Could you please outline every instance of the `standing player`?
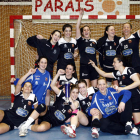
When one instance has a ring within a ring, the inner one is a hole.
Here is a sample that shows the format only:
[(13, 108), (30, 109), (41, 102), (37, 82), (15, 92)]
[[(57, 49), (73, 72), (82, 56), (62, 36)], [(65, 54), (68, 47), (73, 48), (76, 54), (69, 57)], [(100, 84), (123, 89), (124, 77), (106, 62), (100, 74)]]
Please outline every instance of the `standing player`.
[[(71, 88), (69, 100), (69, 104), (68, 105), (64, 105), (64, 104), (66, 100), (65, 93), (64, 94), (63, 90), (59, 90), (57, 86), (56, 87), (56, 82), (58, 78), (60, 75), (65, 73), (65, 71), (61, 69), (60, 68), (52, 81), (51, 86), (51, 87), (57, 95), (58, 99), (57, 101), (56, 99), (56, 105), (54, 106), (47, 106), (47, 107), (43, 104), (41, 104), (36, 108), (28, 119), (26, 123), (21, 127), (20, 133), (23, 134), (20, 136), (25, 136), (27, 131), (26, 132), (27, 128), (33, 130), (31, 131), (39, 132), (43, 132), (48, 130), (52, 127), (58, 126), (64, 124), (64, 122), (70, 118), (76, 112), (74, 112), (79, 106), (79, 102), (76, 100), (78, 96), (78, 87), (75, 85), (74, 84)], [(35, 119), (39, 117), (40, 113), (42, 113), (42, 120), (41, 124), (38, 125), (36, 124), (29, 127), (29, 126)]]
[(132, 114), (134, 119), (134, 123), (137, 128), (140, 128), (140, 91), (138, 87), (140, 85), (140, 81), (138, 76), (134, 69), (130, 67), (124, 67), (126, 66), (124, 60), (123, 61), (123, 56), (116, 56), (113, 61), (113, 64), (115, 71), (111, 73), (107, 73), (98, 68), (93, 61), (89, 60), (91, 61), (89, 62), (96, 70), (101, 76), (110, 78), (114, 78), (118, 80), (119, 86), (120, 87), (116, 87), (116, 90), (119, 92), (123, 90), (130, 90), (132, 94), (131, 98), (132, 104)]
[(75, 68), (75, 65), (74, 58), (78, 56), (78, 49), (76, 44), (76, 40), (73, 38), (71, 38), (72, 32), (72, 26), (69, 24), (65, 24), (62, 28), (62, 29), (64, 36), (65, 37), (60, 38), (60, 41), (59, 39), (58, 44), (60, 48), (60, 52), (57, 64), (57, 70), (61, 69), (65, 70), (68, 63), (69, 64), (73, 64)]
[(96, 40), (92, 39), (90, 39), (91, 32), (89, 26), (85, 25), (85, 26), (81, 28), (81, 33), (80, 30), (80, 25), (82, 17), (84, 13), (84, 8), (83, 10), (81, 7), (80, 12), (76, 27), (76, 35), (77, 43), (79, 51), (80, 57), (80, 79), (82, 79), (86, 80), (88, 88), (90, 85), (90, 80), (91, 82), (91, 86), (95, 87), (97, 86), (97, 82), (98, 74), (94, 68), (89, 65), (88, 64), (88, 63), (90, 59), (96, 63), (94, 64), (97, 64), (96, 55), (96, 44), (97, 44)]
[[(113, 60), (117, 54), (117, 51), (116, 51), (119, 44), (119, 41), (120, 37), (118, 37), (115, 35), (115, 31), (114, 26), (110, 25), (107, 25), (105, 29), (104, 36), (100, 38), (97, 42), (97, 46), (99, 51), (100, 51), (99, 56), (99, 60), (101, 68), (103, 68), (103, 71), (107, 72), (111, 72), (115, 70), (114, 69), (112, 65), (113, 61)], [(112, 82), (112, 79), (111, 78), (107, 78), (107, 82), (108, 86), (111, 86)], [(117, 80), (114, 80), (113, 83), (115, 85), (119, 84), (118, 83)]]
[(76, 137), (76, 127), (78, 123), (78, 122), (83, 125), (86, 126), (91, 126), (92, 124), (91, 125), (92, 119), (92, 117), (88, 115), (88, 110), (91, 105), (91, 101), (93, 96), (95, 92), (93, 88), (94, 87), (87, 88), (87, 84), (85, 80), (82, 79), (78, 81), (79, 94), (78, 98), (80, 103), (81, 111), (78, 111), (76, 116), (72, 117), (71, 118), (71, 125), (69, 126), (63, 125), (61, 126), (61, 130), (65, 135), (66, 133), (69, 137), (73, 138)]
[(139, 50), (139, 43), (140, 35), (140, 31), (139, 29), (136, 33), (132, 34), (131, 35), (132, 29), (132, 25), (129, 23), (125, 23), (123, 26), (123, 31), (124, 37), (122, 37), (119, 41), (119, 49), (121, 53), (125, 58), (127, 62), (127, 66), (132, 67), (133, 67), (138, 74), (140, 74), (140, 65)]
[[(61, 32), (58, 30), (54, 30), (51, 34), (49, 40), (45, 39), (44, 39), (42, 35), (37, 35), (30, 37), (27, 39), (27, 43), (31, 46), (37, 48), (37, 52), (39, 57), (46, 57), (48, 61), (47, 67), (46, 70), (50, 72), (52, 78), (53, 76), (53, 65), (58, 58), (59, 52), (60, 52), (60, 48), (58, 47), (58, 43), (57, 43), (61, 36)], [(39, 61), (35, 62), (38, 63), (38, 62)]]
[(4, 110), (0, 110), (0, 134), (5, 133), (9, 131), (14, 129), (14, 127), (19, 127), (20, 124), (27, 120), (32, 111), (32, 106), (33, 104), (35, 109), (36, 108), (38, 104), (37, 99), (35, 95), (31, 93), (32, 91), (32, 86), (30, 82), (26, 82), (22, 89), (21, 86), (22, 84), (29, 75), (35, 73), (36, 70), (35, 69), (31, 69), (22, 77), (21, 78), (18, 82), (16, 86), (14, 95), (15, 95), (14, 105), (11, 109), (3, 111)]
[[(35, 94), (38, 100), (38, 104), (42, 104), (41, 103), (48, 105), (50, 104), (50, 90), (51, 90), (50, 86), (51, 82), (51, 78), (50, 73), (46, 70), (47, 64), (47, 59), (45, 57), (41, 57), (37, 60), (39, 61), (38, 64), (39, 68), (37, 68), (35, 73), (30, 75), (26, 80), (25, 82), (31, 82), (32, 84), (33, 93)], [(18, 81), (18, 77), (14, 83), (16, 86), (17, 81)]]

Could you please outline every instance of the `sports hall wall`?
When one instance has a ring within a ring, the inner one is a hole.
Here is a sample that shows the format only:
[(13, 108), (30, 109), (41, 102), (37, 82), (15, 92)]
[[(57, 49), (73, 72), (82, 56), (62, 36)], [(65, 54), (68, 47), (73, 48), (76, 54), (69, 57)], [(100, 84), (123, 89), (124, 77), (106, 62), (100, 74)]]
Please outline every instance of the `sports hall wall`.
[[(44, 36), (45, 38), (49, 38), (50, 33), (55, 29), (62, 30), (62, 27), (64, 24), (69, 22), (69, 20), (65, 21), (63, 22), (65, 23), (52, 23), (52, 22), (47, 24), (43, 23), (39, 24), (33, 24), (31, 20), (27, 20), (27, 21), (22, 20), (20, 21), (15, 21), (15, 42), (16, 47), (15, 52), (15, 66), (16, 72), (15, 76), (20, 77), (27, 72), (30, 67), (34, 67), (34, 62), (36, 58), (36, 49), (33, 48), (27, 45), (26, 40), (29, 37), (33, 35), (40, 34)], [(10, 58), (10, 24), (9, 19), (10, 15), (32, 15), (32, 6), (30, 5), (11, 5), (9, 4), (5, 5), (1, 5), (1, 1), (0, 3), (0, 98), (10, 98), (11, 94), (10, 77), (11, 79)], [(91, 38), (93, 38), (97, 39), (103, 35), (105, 26), (109, 24), (110, 23), (101, 23), (103, 24), (97, 23), (85, 23), (90, 26), (92, 35), (91, 34)], [(130, 15), (140, 15), (140, 4), (131, 4), (130, 7)], [(122, 36), (122, 24), (116, 23), (112, 23), (115, 27), (116, 33), (116, 35), (121, 36)], [(138, 20), (131, 20), (131, 21), (133, 28), (133, 32), (137, 31), (140, 27), (140, 21)], [(79, 77), (79, 58), (76, 59), (77, 73)], [(75, 23), (71, 23), (73, 27), (73, 31), (72, 35), (75, 39)], [(21, 24), (22, 28), (22, 34), (20, 34), (18, 29)], [(54, 69), (54, 75), (56, 72), (56, 63)], [(31, 0), (27, 0), (25, 1), (30, 1), (31, 3)]]

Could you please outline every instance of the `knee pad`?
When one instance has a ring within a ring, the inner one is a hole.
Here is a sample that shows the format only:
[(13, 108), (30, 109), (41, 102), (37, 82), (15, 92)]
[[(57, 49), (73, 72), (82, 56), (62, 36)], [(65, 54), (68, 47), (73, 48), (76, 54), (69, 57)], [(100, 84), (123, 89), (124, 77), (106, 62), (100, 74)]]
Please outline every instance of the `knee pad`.
[(39, 113), (39, 114), (45, 111), (46, 109), (46, 105), (44, 104), (40, 104), (40, 106), (39, 104), (35, 110)]

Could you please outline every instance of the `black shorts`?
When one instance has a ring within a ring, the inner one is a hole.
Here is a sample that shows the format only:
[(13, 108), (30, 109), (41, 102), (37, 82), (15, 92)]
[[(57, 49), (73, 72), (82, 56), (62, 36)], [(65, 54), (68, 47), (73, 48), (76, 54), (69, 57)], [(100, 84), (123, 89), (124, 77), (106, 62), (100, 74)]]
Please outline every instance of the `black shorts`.
[(8, 125), (9, 127), (9, 131), (14, 129), (14, 124), (11, 122), (6, 113), (6, 111), (4, 111), (4, 117), (2, 121), (0, 122), (3, 123), (4, 123)]
[(140, 74), (140, 66), (134, 68), (136, 72)]
[(140, 112), (140, 90), (137, 88), (133, 89), (130, 90), (132, 94), (131, 98), (132, 104), (132, 112)]
[(98, 79), (99, 75), (95, 69), (95, 68), (90, 65), (84, 65), (80, 64), (80, 79), (90, 79), (91, 81), (97, 79)]
[[(114, 72), (114, 68), (108, 68), (103, 66), (103, 71), (104, 71), (108, 73)], [(112, 82), (112, 80), (115, 81), (117, 79), (111, 78), (107, 78), (105, 79), (109, 82)]]
[(90, 126), (91, 128), (92, 120), (92, 116), (87, 116), (88, 120), (88, 122), (89, 122), (87, 126)]
[(47, 113), (43, 116), (38, 118), (41, 119), (43, 121), (49, 122), (51, 125), (51, 127), (59, 126), (63, 124), (64, 124), (65, 120), (63, 121), (58, 120), (55, 116), (54, 113), (56, 111), (55, 107), (51, 106), (48, 106), (48, 108)]

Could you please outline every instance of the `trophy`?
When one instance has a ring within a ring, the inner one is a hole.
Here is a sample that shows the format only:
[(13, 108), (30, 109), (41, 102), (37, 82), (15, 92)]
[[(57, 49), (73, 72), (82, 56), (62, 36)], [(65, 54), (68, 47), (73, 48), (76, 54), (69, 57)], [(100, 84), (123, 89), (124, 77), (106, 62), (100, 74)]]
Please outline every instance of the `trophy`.
[(65, 95), (66, 101), (65, 99), (64, 105), (69, 105), (69, 101), (70, 93), (70, 83), (69, 82), (65, 82)]

